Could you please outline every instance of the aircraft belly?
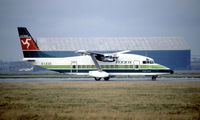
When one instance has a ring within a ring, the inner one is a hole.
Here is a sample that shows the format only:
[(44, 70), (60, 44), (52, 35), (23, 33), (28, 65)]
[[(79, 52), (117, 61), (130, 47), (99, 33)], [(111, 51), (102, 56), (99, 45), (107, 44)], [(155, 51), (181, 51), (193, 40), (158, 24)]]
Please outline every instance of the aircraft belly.
[[(169, 74), (170, 72), (170, 70), (162, 69), (152, 69), (146, 70), (142, 69), (144, 70), (140, 69), (136, 70), (132, 69), (103, 69), (104, 72), (109, 73), (109, 75), (154, 75)], [(56, 71), (62, 73), (66, 73), (81, 74), (89, 74), (90, 71), (97, 71), (97, 69), (79, 69), (63, 68), (49, 68), (49, 70)]]
[(146, 76), (159, 75), (170, 74), (168, 73), (109, 73), (109, 75), (114, 76), (121, 76), (125, 75), (134, 76)]

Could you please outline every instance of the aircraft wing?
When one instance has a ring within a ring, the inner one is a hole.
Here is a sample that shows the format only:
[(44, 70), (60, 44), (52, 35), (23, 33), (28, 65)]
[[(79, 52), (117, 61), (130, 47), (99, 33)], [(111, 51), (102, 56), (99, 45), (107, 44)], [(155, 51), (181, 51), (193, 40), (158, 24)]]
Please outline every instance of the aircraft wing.
[(99, 53), (92, 52), (84, 50), (78, 50), (80, 51), (75, 52), (83, 55), (87, 55), (91, 56), (92, 59), (95, 65), (98, 70), (98, 71), (102, 71), (102, 69), (98, 62), (97, 61), (98, 58), (104, 57), (104, 55)]
[(104, 54), (91, 51), (82, 50), (79, 50), (75, 52), (82, 55), (88, 55), (92, 54), (99, 55), (104, 55)]
[(94, 52), (83, 50), (78, 50), (80, 51), (75, 52), (83, 55), (87, 55), (91, 56), (92, 59), (96, 67), (99, 71), (102, 71), (102, 69), (98, 62), (98, 61), (105, 62), (115, 62), (118, 58), (118, 54), (121, 54), (129, 52), (131, 50), (122, 51), (114, 53), (105, 54)]
[(84, 55), (88, 55), (93, 54), (101, 56), (116, 56), (118, 54), (123, 54), (129, 52), (130, 52), (130, 50), (126, 50), (113, 53), (105, 53), (105, 54), (91, 51), (82, 50), (78, 50), (77, 52), (76, 50), (76, 53)]
[(115, 54), (122, 54), (132, 51), (130, 50), (125, 50), (123, 51), (122, 51), (114, 53)]

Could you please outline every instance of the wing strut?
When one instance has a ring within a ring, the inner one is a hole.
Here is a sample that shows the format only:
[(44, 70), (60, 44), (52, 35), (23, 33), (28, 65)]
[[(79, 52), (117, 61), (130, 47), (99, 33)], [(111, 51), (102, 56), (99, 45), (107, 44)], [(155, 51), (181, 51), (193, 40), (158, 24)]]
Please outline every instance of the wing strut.
[(91, 53), (90, 55), (95, 65), (98, 70), (98, 71), (102, 71), (102, 69), (100, 65), (98, 63), (95, 57), (95, 54)]

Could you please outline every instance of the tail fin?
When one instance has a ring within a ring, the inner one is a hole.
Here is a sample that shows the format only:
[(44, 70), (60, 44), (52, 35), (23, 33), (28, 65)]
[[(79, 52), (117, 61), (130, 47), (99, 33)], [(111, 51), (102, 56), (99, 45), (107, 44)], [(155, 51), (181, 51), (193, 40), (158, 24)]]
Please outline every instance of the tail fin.
[(23, 51), (26, 50), (24, 51), (29, 50), (40, 50), (38, 46), (37, 45), (28, 31), (25, 27), (18, 27), (18, 31), (21, 44), (21, 46)]

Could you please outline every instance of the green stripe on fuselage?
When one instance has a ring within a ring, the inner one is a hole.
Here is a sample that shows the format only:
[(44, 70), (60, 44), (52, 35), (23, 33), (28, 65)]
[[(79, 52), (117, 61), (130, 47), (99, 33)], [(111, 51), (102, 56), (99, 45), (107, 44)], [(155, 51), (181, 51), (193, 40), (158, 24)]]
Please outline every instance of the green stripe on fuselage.
[(56, 68), (57, 69), (62, 68), (60, 69), (66, 68), (67, 69), (71, 69), (73, 67), (70, 65), (38, 65), (38, 67), (39, 67), (47, 69), (51, 69)]
[[(119, 69), (117, 68), (124, 69), (136, 69), (136, 65), (102, 65), (100, 66), (104, 69)], [(72, 69), (73, 67), (72, 65), (39, 65), (37, 66), (43, 68), (48, 69)], [(138, 65), (138, 69), (167, 69), (167, 67), (160, 65)], [(92, 65), (76, 65), (74, 66), (76, 69), (96, 69), (96, 66)]]
[(167, 67), (160, 65), (139, 65), (139, 68), (146, 69), (167, 69)]

